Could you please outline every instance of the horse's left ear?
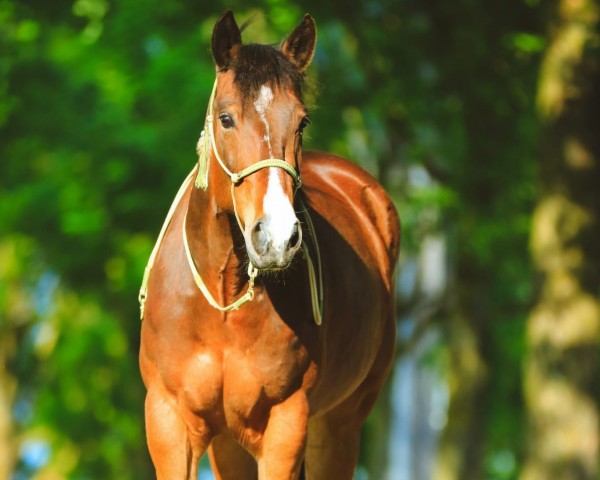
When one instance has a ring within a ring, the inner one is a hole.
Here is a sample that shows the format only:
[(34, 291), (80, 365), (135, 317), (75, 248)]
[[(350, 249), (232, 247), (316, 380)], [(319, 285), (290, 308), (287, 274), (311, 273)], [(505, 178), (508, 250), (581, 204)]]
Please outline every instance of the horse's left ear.
[(293, 64), (297, 67), (300, 72), (304, 72), (310, 63), (314, 54), (316, 42), (316, 26), (314, 20), (310, 15), (306, 14), (303, 20), (281, 45), (280, 50), (288, 59)]
[(216, 65), (219, 70), (224, 70), (229, 69), (232, 59), (234, 59), (242, 43), (240, 30), (234, 18), (232, 11), (228, 10), (221, 15), (217, 21), (214, 28), (212, 38), (212, 52)]

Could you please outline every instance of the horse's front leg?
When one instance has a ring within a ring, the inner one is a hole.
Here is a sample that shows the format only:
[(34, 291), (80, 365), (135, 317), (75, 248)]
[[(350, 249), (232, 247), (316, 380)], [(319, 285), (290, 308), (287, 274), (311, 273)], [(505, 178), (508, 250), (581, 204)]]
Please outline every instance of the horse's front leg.
[(155, 467), (158, 480), (195, 480), (197, 476), (197, 462), (207, 448), (209, 435), (208, 430), (200, 419), (195, 419), (194, 431), (190, 431), (189, 424), (177, 405), (174, 397), (163, 388), (156, 386), (151, 386), (148, 390), (146, 398), (145, 413), (147, 442), (152, 460)]
[(306, 444), (309, 408), (305, 392), (298, 391), (286, 400), (272, 408), (262, 442), (262, 447), (257, 459), (258, 463), (259, 480), (294, 480), (298, 479), (304, 455)]

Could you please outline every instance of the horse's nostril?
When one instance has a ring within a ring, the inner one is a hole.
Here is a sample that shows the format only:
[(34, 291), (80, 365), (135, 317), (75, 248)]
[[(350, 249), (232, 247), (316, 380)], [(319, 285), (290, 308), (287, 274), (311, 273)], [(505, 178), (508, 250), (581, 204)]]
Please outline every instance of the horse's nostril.
[(263, 222), (259, 221), (254, 227), (252, 233), (252, 243), (255, 250), (257, 254), (261, 255), (265, 254), (268, 248), (269, 239), (268, 234), (264, 226)]
[(299, 222), (295, 222), (292, 233), (288, 242), (288, 250), (289, 250), (298, 246), (301, 240), (301, 238)]

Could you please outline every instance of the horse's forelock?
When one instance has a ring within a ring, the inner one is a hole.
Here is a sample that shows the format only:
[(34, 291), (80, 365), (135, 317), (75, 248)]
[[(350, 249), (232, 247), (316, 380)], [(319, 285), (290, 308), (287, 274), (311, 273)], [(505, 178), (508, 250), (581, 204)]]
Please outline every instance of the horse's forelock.
[(302, 99), (302, 89), (304, 81), (304, 75), (277, 49), (270, 45), (248, 44), (240, 48), (231, 67), (234, 72), (234, 80), (244, 99), (253, 100), (258, 94), (263, 85), (272, 85), (282, 88), (292, 88), (298, 97)]

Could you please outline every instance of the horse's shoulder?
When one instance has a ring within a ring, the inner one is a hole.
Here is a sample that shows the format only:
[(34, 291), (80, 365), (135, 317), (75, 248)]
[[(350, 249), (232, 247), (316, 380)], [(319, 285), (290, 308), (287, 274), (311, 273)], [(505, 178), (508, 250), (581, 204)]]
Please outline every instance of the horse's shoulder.
[[(376, 179), (361, 167), (339, 156), (327, 153), (309, 151), (303, 153), (302, 175), (303, 189), (312, 208), (337, 227), (341, 224), (353, 226), (371, 239), (375, 234), (378, 240), (372, 247), (381, 250), (385, 254), (387, 266), (384, 270), (393, 269), (397, 259), (400, 239), (400, 224), (396, 209), (390, 197)], [(391, 274), (390, 270), (385, 274)]]

